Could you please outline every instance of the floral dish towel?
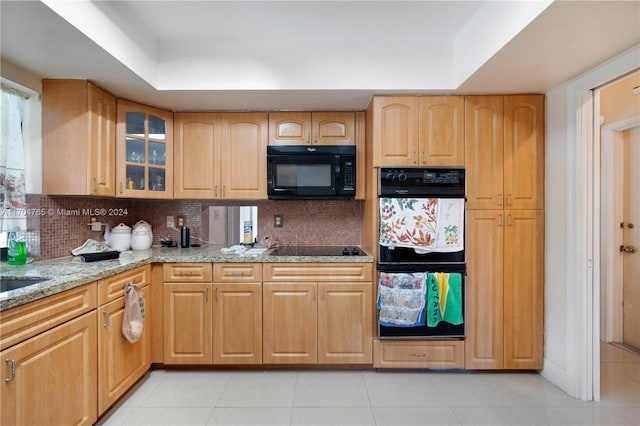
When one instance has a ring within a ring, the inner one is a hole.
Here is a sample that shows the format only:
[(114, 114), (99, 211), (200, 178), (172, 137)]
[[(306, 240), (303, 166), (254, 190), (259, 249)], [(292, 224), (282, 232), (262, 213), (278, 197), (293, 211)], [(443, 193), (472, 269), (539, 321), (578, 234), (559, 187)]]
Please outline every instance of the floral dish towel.
[(380, 224), (379, 243), (390, 248), (401, 247), (414, 249), (417, 253), (440, 252), (456, 252), (464, 249), (464, 199), (426, 198), (390, 198), (382, 197), (379, 201)]

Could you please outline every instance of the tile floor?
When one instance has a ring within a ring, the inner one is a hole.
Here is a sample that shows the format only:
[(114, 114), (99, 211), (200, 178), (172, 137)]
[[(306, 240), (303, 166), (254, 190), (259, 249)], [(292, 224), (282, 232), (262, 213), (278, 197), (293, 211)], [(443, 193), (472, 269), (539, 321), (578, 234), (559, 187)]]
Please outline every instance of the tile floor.
[(602, 363), (601, 402), (582, 402), (570, 397), (538, 374), (532, 373), (491, 373), (436, 371), (307, 370), (229, 371), (195, 371), (153, 370), (97, 423), (101, 425), (596, 425), (640, 425), (640, 357), (603, 343), (601, 350)]

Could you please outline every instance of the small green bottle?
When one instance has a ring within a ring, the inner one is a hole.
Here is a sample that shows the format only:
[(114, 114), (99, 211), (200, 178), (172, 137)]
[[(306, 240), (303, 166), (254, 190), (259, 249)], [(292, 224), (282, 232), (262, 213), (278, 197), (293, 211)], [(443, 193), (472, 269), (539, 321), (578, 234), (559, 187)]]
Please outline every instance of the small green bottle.
[(27, 261), (27, 254), (26, 243), (22, 241), (16, 241), (16, 232), (9, 232), (8, 234), (7, 249), (7, 261), (8, 265), (25, 265)]

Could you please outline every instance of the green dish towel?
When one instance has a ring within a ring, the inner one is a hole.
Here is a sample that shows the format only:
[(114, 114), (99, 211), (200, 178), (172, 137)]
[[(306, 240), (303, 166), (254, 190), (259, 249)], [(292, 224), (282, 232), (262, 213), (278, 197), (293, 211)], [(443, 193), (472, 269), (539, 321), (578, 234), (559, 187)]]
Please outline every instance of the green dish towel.
[(427, 280), (427, 326), (434, 327), (442, 321), (455, 325), (463, 324), (462, 290), (462, 275), (459, 273), (429, 273)]

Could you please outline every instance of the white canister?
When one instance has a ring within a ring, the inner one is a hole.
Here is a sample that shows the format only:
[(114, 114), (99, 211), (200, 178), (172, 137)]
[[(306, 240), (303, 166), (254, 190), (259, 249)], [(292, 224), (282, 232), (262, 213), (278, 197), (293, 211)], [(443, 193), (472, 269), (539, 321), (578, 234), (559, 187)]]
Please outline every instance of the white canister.
[(146, 222), (141, 220), (136, 223), (133, 228), (131, 239), (131, 248), (134, 250), (146, 250), (151, 248), (153, 239), (153, 233), (152, 235), (151, 225)]
[(113, 228), (110, 233), (109, 238), (108, 245), (113, 249), (119, 251), (123, 251), (128, 250), (131, 246), (131, 228), (123, 223), (121, 223)]

